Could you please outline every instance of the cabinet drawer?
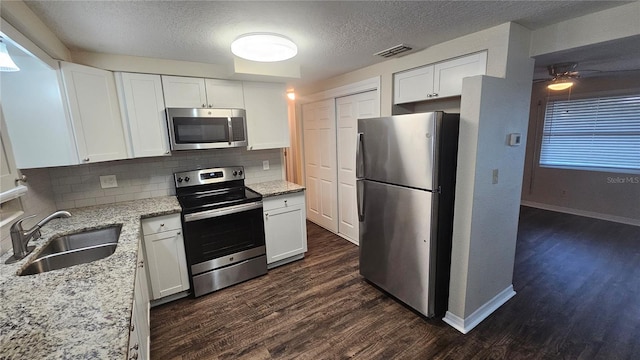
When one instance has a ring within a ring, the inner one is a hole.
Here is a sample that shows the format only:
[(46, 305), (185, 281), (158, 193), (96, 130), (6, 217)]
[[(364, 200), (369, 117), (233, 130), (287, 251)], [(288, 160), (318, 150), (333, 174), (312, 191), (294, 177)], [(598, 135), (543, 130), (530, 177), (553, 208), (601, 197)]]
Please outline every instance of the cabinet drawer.
[(304, 192), (297, 192), (295, 193), (280, 195), (263, 199), (263, 210), (265, 211), (300, 204), (304, 204)]
[(148, 235), (171, 230), (181, 229), (181, 221), (180, 214), (172, 214), (168, 215), (150, 218), (141, 220), (142, 227), (144, 235)]

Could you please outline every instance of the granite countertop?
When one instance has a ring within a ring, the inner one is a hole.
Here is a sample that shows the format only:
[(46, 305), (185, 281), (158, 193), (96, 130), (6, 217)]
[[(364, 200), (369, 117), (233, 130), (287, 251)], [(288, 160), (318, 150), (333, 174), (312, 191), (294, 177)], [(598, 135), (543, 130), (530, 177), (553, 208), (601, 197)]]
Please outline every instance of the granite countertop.
[[(37, 248), (24, 259), (8, 266), (5, 262), (12, 252), (2, 255), (0, 261), (0, 359), (126, 359), (128, 346), (138, 248), (141, 235), (140, 219), (180, 212), (181, 208), (175, 197), (161, 197), (85, 208), (69, 209), (73, 217), (53, 220), (41, 228), (42, 238), (29, 243)], [(106, 258), (89, 263), (29, 276), (18, 276), (17, 272), (35, 257), (52, 236), (99, 228), (116, 224), (123, 224), (117, 247), (114, 253)]]
[(265, 198), (275, 196), (303, 191), (306, 189), (300, 185), (283, 180), (278, 180), (274, 181), (263, 182), (254, 184), (248, 184), (247, 187), (259, 193)]

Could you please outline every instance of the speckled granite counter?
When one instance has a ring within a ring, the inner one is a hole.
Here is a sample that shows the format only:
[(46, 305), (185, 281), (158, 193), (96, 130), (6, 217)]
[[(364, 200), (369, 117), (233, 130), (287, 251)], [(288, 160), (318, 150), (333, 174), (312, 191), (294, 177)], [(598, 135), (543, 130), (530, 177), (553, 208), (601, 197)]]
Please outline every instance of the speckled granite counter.
[[(71, 209), (72, 218), (53, 220), (41, 229), (42, 239), (29, 243), (38, 247), (23, 260), (10, 265), (4, 264), (11, 252), (0, 257), (0, 359), (126, 359), (132, 308), (138, 244), (141, 238), (140, 219), (180, 212), (181, 208), (175, 197), (162, 197), (108, 205)], [(115, 224), (123, 224), (116, 252), (105, 259), (30, 276), (17, 276), (17, 272), (34, 257), (52, 236), (103, 227)]]
[(281, 195), (291, 193), (303, 191), (305, 190), (305, 187), (297, 184), (282, 180), (277, 180), (275, 181), (271, 181), (253, 184), (248, 184), (247, 187), (259, 193), (264, 197), (268, 197)]

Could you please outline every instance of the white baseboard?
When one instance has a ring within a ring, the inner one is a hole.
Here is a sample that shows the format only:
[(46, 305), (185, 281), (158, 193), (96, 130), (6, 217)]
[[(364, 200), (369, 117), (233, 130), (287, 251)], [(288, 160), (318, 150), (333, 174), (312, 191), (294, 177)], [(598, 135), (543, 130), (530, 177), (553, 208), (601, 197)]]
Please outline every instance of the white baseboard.
[(339, 233), (335, 235), (337, 235), (342, 238), (352, 243), (357, 246), (359, 246), (359, 245), (358, 241), (352, 239), (342, 234)]
[(459, 317), (451, 312), (447, 311), (443, 320), (445, 322), (465, 335), (491, 314), (515, 295), (516, 295), (512, 285), (509, 286), (479, 308), (465, 319)]
[(631, 225), (640, 226), (640, 220), (636, 219), (629, 218), (593, 212), (559, 206), (540, 203), (529, 201), (522, 200), (520, 205), (531, 207), (552, 211), (587, 217)]

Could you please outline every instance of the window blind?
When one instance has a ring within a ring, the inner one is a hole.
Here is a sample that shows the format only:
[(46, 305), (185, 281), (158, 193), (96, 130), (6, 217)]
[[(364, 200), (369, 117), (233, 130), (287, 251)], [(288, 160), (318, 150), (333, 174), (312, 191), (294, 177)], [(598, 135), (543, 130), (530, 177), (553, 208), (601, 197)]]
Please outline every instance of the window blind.
[(540, 165), (553, 167), (600, 168), (640, 170), (640, 95), (605, 97), (571, 100), (554, 100), (547, 103), (541, 147)]

